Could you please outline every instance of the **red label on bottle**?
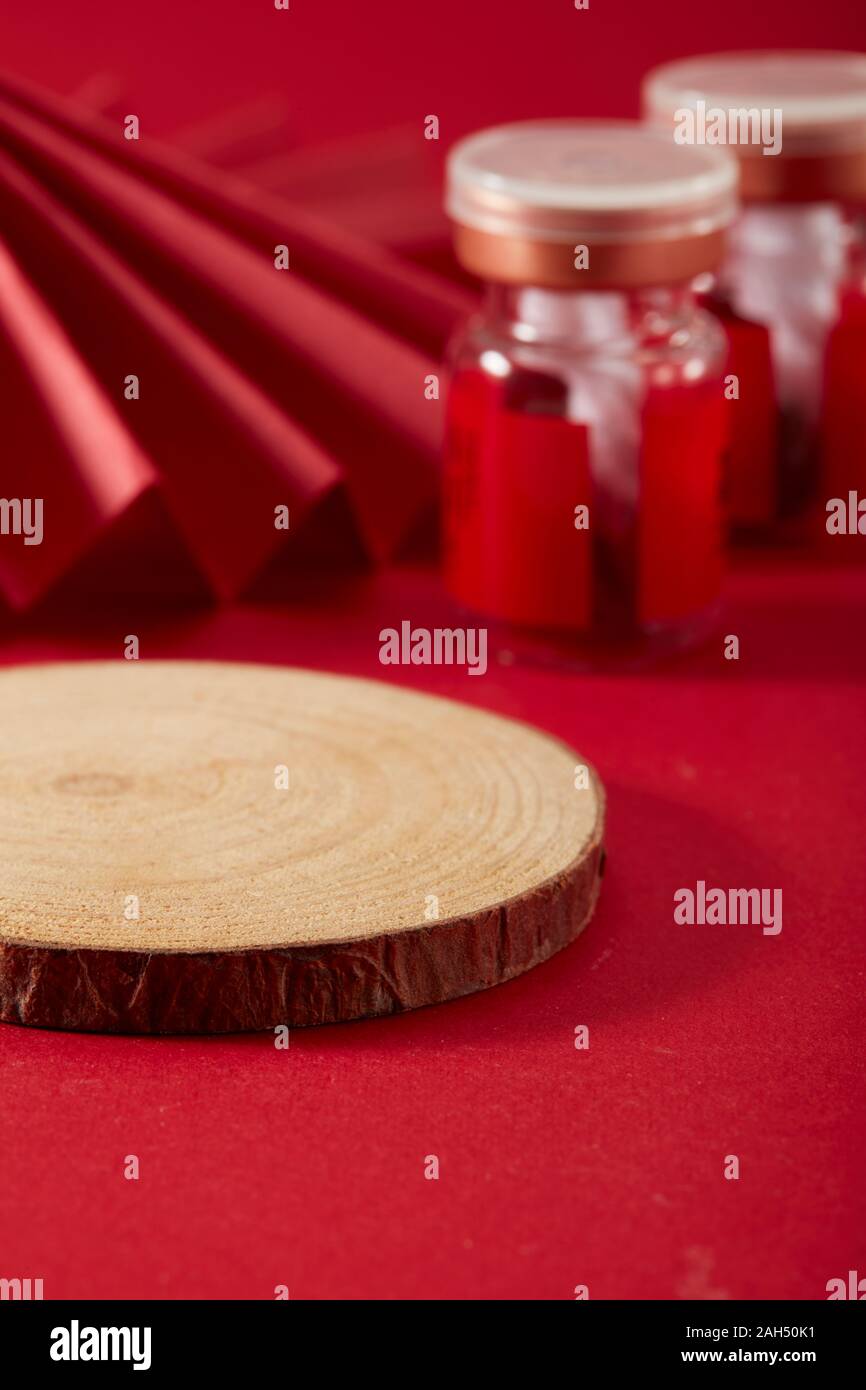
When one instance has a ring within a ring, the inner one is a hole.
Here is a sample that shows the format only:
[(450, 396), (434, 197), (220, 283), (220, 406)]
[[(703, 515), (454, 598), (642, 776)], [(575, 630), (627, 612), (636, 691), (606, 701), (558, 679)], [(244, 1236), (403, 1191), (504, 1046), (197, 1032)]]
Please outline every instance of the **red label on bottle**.
[(650, 388), (645, 399), (642, 421), (641, 495), (639, 518), (638, 603), (641, 624), (671, 621), (706, 610), (718, 599), (723, 567), (723, 521), (721, 505), (722, 457), (726, 431), (722, 383), (715, 379), (704, 383)]
[[(528, 626), (581, 630), (589, 627), (592, 615), (591, 549), (590, 531), (576, 527), (576, 509), (584, 505), (591, 511), (587, 428), (538, 408), (509, 409), (508, 384), (478, 371), (463, 371), (454, 378), (449, 398), (445, 483), (445, 565), (448, 584), (457, 597), (482, 612)], [(541, 377), (540, 406), (545, 404), (545, 384), (556, 392), (559, 383)]]
[(849, 489), (866, 493), (866, 294), (850, 289), (841, 298), (839, 320), (829, 336), (825, 360), (824, 396), (822, 415), (822, 471), (823, 502), (832, 497), (847, 497)]
[(775, 518), (779, 507), (778, 484), (778, 411), (773, 373), (770, 334), (766, 326), (741, 316), (722, 300), (710, 299), (707, 305), (722, 322), (729, 339), (728, 373), (736, 377), (736, 393), (725, 400), (727, 441), (723, 476), (725, 513), (732, 524), (745, 527), (766, 524)]

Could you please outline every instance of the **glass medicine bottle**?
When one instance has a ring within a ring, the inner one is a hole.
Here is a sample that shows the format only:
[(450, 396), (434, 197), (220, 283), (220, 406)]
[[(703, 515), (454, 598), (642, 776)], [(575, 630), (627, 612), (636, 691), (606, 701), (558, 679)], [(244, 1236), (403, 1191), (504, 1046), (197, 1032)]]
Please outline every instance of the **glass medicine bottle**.
[(725, 251), (725, 231), (736, 212), (736, 165), (723, 151), (675, 148), (667, 132), (628, 122), (550, 121), (517, 124), (483, 131), (454, 146), (447, 167), (447, 200), (459, 261), (485, 283), (483, 306), (453, 346), (446, 435), (444, 540), (446, 581), (452, 593), (471, 609), (520, 628), (597, 642), (687, 643), (704, 633), (716, 610), (722, 570), (721, 464), (723, 448), (726, 339), (716, 319), (697, 303), (693, 282), (719, 265)]
[(708, 299), (729, 333), (739, 393), (729, 407), (731, 444), (726, 469), (730, 517), (737, 528), (763, 529), (805, 514), (822, 515), (825, 499), (866, 485), (866, 129), (866, 55), (840, 52), (778, 51), (696, 57), (659, 67), (644, 79), (645, 114), (686, 142), (727, 143), (740, 165), (743, 211), (731, 232), (729, 253)]

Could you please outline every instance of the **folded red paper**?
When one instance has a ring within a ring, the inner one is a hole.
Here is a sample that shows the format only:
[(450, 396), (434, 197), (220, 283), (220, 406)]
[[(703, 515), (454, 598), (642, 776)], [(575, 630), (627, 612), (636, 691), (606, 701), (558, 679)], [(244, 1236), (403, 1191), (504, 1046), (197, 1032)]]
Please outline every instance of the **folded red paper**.
[[(0, 594), (18, 608), (40, 598), (150, 487), (158, 491), (170, 521), (214, 593), (230, 597), (248, 585), (282, 546), (293, 543), (313, 505), (337, 488), (346, 495), (357, 532), (373, 560), (389, 557), (403, 545), (436, 500), (441, 404), (430, 378), (442, 376), (439, 357), (450, 328), (468, 304), (462, 290), (291, 205), (274, 200), (255, 209), (253, 189), (177, 153), (145, 153), (121, 129), (6, 78), (0, 80), (0, 127), (8, 153), (0, 158), (0, 182), (6, 207), (3, 322), (4, 354), (8, 357), (4, 494), (43, 501), (46, 525), (39, 544), (6, 536), (0, 555)], [(287, 247), (289, 268), (280, 270), (279, 246)]]

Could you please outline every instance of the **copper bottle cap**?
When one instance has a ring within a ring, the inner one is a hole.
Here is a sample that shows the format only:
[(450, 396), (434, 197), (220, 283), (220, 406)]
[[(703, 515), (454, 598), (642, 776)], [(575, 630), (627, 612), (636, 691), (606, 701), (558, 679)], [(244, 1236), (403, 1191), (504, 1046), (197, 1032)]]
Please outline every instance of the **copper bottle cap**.
[(455, 250), (463, 266), (487, 280), (557, 288), (607, 287), (629, 288), (687, 281), (719, 264), (724, 252), (724, 231), (736, 213), (737, 164), (722, 150), (707, 148), (676, 148), (667, 131), (634, 122), (554, 120), (520, 123), (487, 129), (454, 145), (448, 157), (446, 208), (455, 225)]
[(741, 168), (741, 196), (748, 201), (838, 201), (855, 204), (866, 202), (866, 54), (809, 50), (730, 53), (697, 57), (668, 64), (649, 72), (643, 83), (643, 109), (651, 121), (675, 132), (675, 140), (702, 144), (722, 133)]

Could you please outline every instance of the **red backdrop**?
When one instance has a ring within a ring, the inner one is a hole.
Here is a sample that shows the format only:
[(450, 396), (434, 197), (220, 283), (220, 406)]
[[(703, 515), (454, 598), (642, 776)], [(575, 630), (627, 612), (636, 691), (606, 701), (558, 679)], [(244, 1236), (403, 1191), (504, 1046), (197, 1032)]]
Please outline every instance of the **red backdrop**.
[[(568, 676), (496, 663), (482, 682), (445, 669), (404, 672), (400, 678), (528, 720), (576, 743), (598, 767), (610, 790), (609, 866), (598, 914), (581, 941), (528, 976), (487, 994), (395, 1019), (296, 1033), (284, 1053), (267, 1036), (208, 1040), (122, 1039), (0, 1029), (0, 1277), (43, 1277), (47, 1297), (270, 1298), (281, 1283), (297, 1298), (569, 1298), (584, 1283), (593, 1298), (824, 1298), (826, 1280), (866, 1266), (863, 1182), (864, 740), (864, 574), (784, 559), (741, 568), (731, 583), (728, 630), (741, 636), (740, 663), (724, 662), (719, 647), (643, 675)], [(442, 0), (435, 6), (295, 0), (285, 15), (266, 0), (126, 6), (92, 0), (85, 9), (54, 2), (7, 12), (2, 23), (3, 65), (64, 94), (115, 76), (125, 104), (164, 136), (272, 92), (286, 99), (288, 126), (300, 142), (440, 116), (444, 141), (486, 121), (549, 113), (635, 113), (637, 80), (649, 64), (695, 50), (739, 46), (859, 46), (865, 36), (861, 1), (680, 7), (593, 0), (587, 13), (562, 0), (523, 5)], [(118, 654), (124, 632), (139, 632), (144, 656), (219, 656), (303, 664), (379, 676), (377, 631), (406, 617), (432, 626), (446, 613), (434, 578), (405, 568), (285, 607), (246, 605), (161, 619), (128, 604), (116, 618), (73, 609), (62, 619), (31, 615), (3, 637), (3, 661)], [(749, 927), (675, 927), (672, 893), (701, 879), (722, 885), (782, 887), (785, 928), (776, 938)], [(125, 1155), (139, 1155), (141, 1181), (123, 1180)], [(722, 1179), (727, 1154), (740, 1156), (740, 1181)], [(424, 1157), (440, 1156), (440, 1181), (423, 1179)], [(573, 1049), (575, 1025), (590, 1027), (589, 1051)]]
[(637, 115), (637, 85), (648, 66), (689, 53), (746, 47), (864, 47), (866, 29), (861, 0), (830, 0), (818, 6), (807, 0), (730, 0), (722, 6), (642, 3), (638, 0), (591, 0), (587, 11), (575, 11), (572, 0), (471, 0), (438, 0), (433, 8), (385, 0), (292, 0), (289, 12), (276, 12), (270, 0), (155, 0), (146, 5), (116, 6), (109, 0), (90, 0), (85, 9), (54, 0), (35, 7), (7, 6), (3, 19), (3, 66), (67, 94), (98, 74), (116, 74), (124, 83), (132, 111), (146, 111), (155, 131), (164, 134), (271, 91), (284, 99), (298, 134), (308, 140), (385, 127), (431, 113), (441, 115), (444, 141), (489, 121), (566, 114)]

